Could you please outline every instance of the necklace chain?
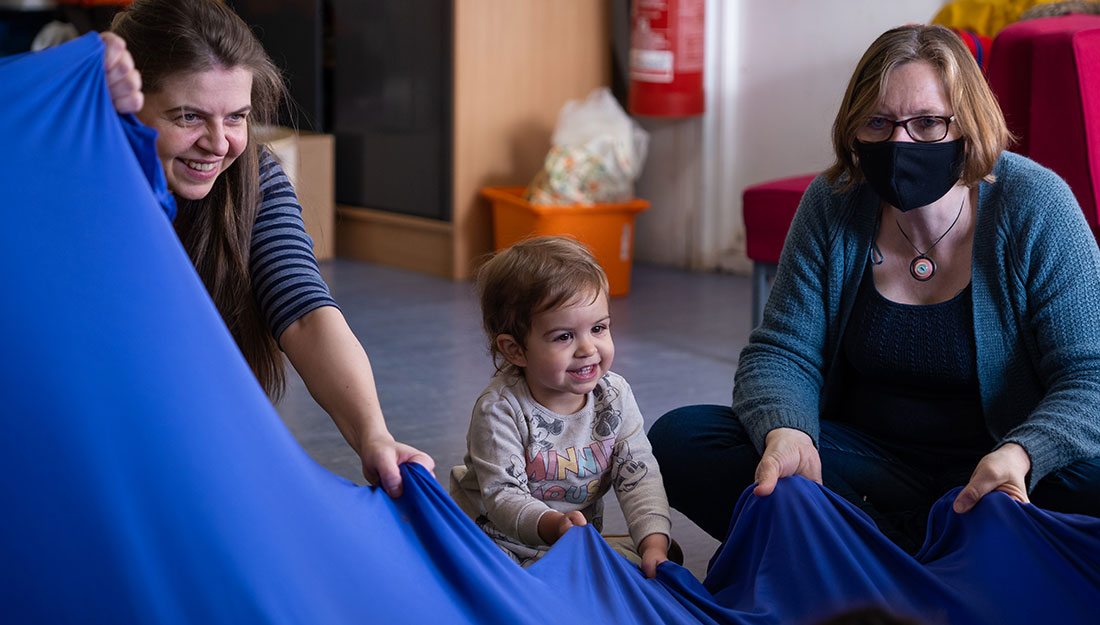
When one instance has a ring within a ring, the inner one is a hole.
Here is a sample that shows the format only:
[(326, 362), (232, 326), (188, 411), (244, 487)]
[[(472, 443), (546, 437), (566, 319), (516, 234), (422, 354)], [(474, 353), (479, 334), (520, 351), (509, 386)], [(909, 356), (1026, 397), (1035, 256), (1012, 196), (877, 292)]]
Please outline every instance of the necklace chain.
[(899, 221), (895, 218), (895, 222), (901, 234), (913, 249), (917, 252), (917, 256), (913, 258), (910, 264), (910, 272), (913, 278), (919, 281), (926, 281), (930, 279), (934, 276), (936, 269), (935, 263), (927, 254), (952, 230), (959, 220), (966, 199), (965, 195), (961, 202), (955, 219), (945, 232), (938, 237), (925, 251), (921, 251), (911, 240), (901, 226)]

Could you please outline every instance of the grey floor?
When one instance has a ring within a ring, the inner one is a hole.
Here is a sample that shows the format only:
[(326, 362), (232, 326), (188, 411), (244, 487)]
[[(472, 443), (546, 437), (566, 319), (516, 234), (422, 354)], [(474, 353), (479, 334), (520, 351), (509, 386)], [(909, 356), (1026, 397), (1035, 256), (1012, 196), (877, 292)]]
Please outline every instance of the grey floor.
[[(471, 407), (492, 372), (472, 284), (389, 267), (339, 259), (321, 263), (322, 272), (353, 329), (370, 355), (387, 423), (395, 437), (430, 454), (437, 463), (436, 474), (445, 486), (450, 466), (461, 463)], [(636, 264), (629, 295), (611, 299), (612, 330), (617, 352), (613, 369), (630, 381), (648, 426), (669, 409), (693, 403), (729, 404), (737, 356), (748, 336), (750, 279), (724, 274), (690, 272)], [(326, 414), (315, 404), (291, 368), (287, 394), (277, 407), (290, 430), (313, 458), (327, 469), (357, 483), (364, 483), (357, 458)], [(672, 535), (684, 549), (687, 568), (701, 579), (709, 559), (718, 543), (674, 510)], [(613, 496), (607, 498), (605, 533), (625, 533), (625, 523)]]

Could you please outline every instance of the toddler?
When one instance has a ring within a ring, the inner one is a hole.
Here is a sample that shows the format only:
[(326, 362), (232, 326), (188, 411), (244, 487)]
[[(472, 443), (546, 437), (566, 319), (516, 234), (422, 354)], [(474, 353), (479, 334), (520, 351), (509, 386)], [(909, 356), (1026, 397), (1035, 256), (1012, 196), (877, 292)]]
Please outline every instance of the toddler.
[(602, 527), (602, 496), (612, 487), (618, 498), (645, 576), (654, 578), (658, 564), (668, 558), (670, 522), (669, 509), (660, 473), (643, 428), (643, 419), (627, 381), (610, 370), (615, 351), (610, 329), (607, 277), (592, 255), (580, 243), (560, 236), (526, 240), (496, 254), (478, 273), (483, 322), (497, 371), (474, 405), (463, 466), (452, 469), (450, 491), (463, 510), (518, 563), (525, 567), (538, 559), (571, 527), (590, 523), (599, 531)]

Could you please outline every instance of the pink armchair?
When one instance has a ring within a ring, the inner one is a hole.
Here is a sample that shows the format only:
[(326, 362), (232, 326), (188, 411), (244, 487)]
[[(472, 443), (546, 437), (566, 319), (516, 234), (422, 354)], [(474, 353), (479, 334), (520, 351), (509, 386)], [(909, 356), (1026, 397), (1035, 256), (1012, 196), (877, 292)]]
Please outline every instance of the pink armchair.
[(753, 263), (751, 327), (755, 328), (760, 324), (771, 280), (774, 276), (786, 235), (801, 198), (816, 174), (809, 174), (765, 182), (748, 187), (743, 192), (743, 215), (746, 233), (746, 254)]
[(1097, 187), (1100, 183), (1100, 15), (1068, 15), (1013, 23), (1000, 31), (994, 41), (988, 78), (991, 87), (997, 96), (1009, 127), (1018, 140), (1011, 149), (1052, 169), (1065, 179), (1075, 194), (1094, 235), (1100, 237), (1100, 205)]

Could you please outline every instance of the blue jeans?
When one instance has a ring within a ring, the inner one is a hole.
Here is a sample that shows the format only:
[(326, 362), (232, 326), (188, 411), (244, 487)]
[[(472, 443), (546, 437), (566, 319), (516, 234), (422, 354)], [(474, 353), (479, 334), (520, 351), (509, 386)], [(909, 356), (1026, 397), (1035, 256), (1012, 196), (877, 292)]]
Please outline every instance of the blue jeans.
[[(824, 485), (866, 512), (890, 539), (910, 553), (915, 553), (924, 541), (928, 513), (932, 505), (953, 487), (965, 485), (982, 454), (956, 454), (945, 462), (944, 457), (922, 458), (843, 424), (822, 419), (819, 447)], [(755, 482), (754, 475), (760, 456), (729, 406), (697, 405), (672, 410), (653, 424), (648, 435), (661, 470), (670, 504), (719, 541), (724, 540), (738, 498), (746, 488)], [(1100, 459), (1090, 459), (1072, 464), (1043, 478), (1029, 496), (1033, 504), (1046, 509), (1100, 517)]]

